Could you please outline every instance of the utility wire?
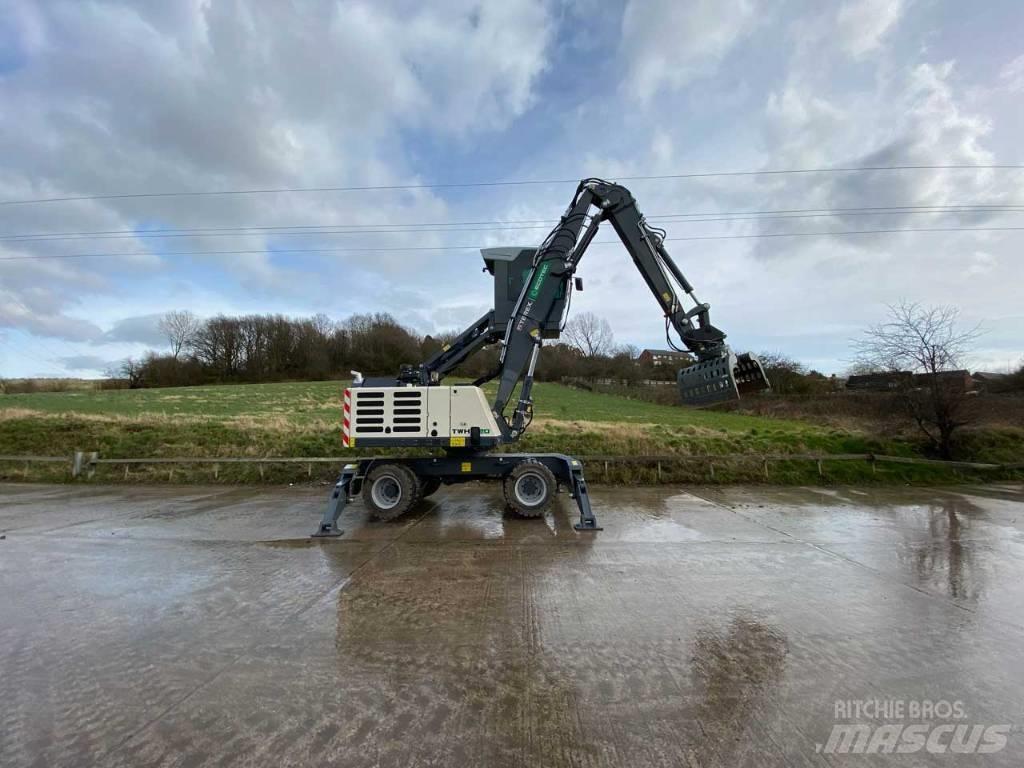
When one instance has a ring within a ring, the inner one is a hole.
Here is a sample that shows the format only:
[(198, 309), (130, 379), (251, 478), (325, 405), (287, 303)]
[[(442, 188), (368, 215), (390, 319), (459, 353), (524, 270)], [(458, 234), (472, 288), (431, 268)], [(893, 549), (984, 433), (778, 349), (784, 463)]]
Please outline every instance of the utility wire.
[(50, 360), (46, 360), (28, 352), (22, 348), (15, 346), (10, 338), (0, 339), (0, 347), (5, 347), (16, 355), (24, 360), (31, 360), (40, 363), (50, 370), (60, 373), (66, 372)]
[[(33, 333), (34, 343), (44, 351), (52, 355), (52, 359), (56, 360), (66, 356), (68, 351), (65, 349), (61, 354), (40, 339), (38, 335)], [(11, 292), (7, 292), (6, 300), (10, 301), (19, 306), (30, 316), (35, 316), (37, 313)]]
[[(365, 247), (277, 249), (269, 251), (265, 249), (175, 251), (156, 253), (149, 251), (114, 253), (86, 253), (0, 257), (0, 261), (155, 256), (184, 256), (274, 254), (309, 254), (433, 251), (477, 250), (499, 246), (496, 244), (445, 246)], [(745, 235), (732, 234), (728, 235), (690, 236), (666, 238), (666, 242), (799, 237), (830, 237), (874, 234), (1024, 231), (1024, 226), (1016, 227), (951, 227), (929, 228), (896, 228), (813, 232), (761, 233)], [(621, 245), (620, 241), (594, 241), (591, 246)]]
[[(266, 194), (343, 192), (470, 188), (579, 183), (575, 178), (446, 183), (287, 188), (241, 189), (199, 191), (172, 191), (110, 194), (96, 194), (0, 201), (0, 205), (19, 205), (98, 200), (179, 197), (197, 197)], [(886, 171), (949, 170), (1024, 170), (1024, 164), (1000, 164), (984, 165), (962, 164), (945, 164), (927, 165), (907, 164), (899, 165), (752, 170), (720, 172), (700, 172), (676, 174), (623, 176), (616, 177), (621, 181), (661, 180), (806, 174), (848, 173)]]
[[(114, 239), (148, 237), (160, 238), (252, 236), (260, 233), (278, 236), (299, 236), (362, 234), (485, 232), (546, 229), (558, 220), (498, 220), (494, 221), (378, 224), (350, 224), (251, 226), (182, 229), (116, 230), (81, 232), (61, 232), (0, 235), (0, 241), (15, 242), (40, 242), (79, 239)], [(647, 220), (658, 221), (673, 219), (675, 223), (692, 223), (883, 215), (921, 215), (1024, 212), (1024, 204), (988, 204), (968, 205), (903, 206), (827, 209), (801, 209), (772, 211), (681, 213), (650, 215)], [(469, 225), (496, 225), (488, 228), (465, 228)], [(364, 229), (360, 227), (383, 227), (383, 229)]]

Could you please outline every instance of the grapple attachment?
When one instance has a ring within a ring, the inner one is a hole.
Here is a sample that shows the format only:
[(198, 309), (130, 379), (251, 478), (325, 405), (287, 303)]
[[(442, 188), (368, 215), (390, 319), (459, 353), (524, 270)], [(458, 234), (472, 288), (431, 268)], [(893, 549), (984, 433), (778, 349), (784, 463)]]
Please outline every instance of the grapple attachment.
[(755, 355), (749, 353), (737, 355), (726, 347), (718, 357), (702, 360), (678, 372), (677, 380), (683, 404), (699, 407), (703, 407), (739, 399), (740, 395), (768, 389), (770, 385), (759, 361)]

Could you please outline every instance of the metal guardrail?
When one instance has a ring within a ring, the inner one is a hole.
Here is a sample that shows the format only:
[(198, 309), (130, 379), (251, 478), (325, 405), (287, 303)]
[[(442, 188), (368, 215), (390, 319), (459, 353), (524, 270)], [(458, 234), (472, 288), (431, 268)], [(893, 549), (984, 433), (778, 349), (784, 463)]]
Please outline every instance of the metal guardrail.
[[(837, 461), (865, 461), (871, 463), (873, 471), (877, 463), (889, 463), (946, 467), (954, 469), (997, 470), (1024, 470), (1024, 462), (1008, 463), (989, 463), (940, 460), (867, 453), (837, 454), (765, 454), (733, 453), (727, 454), (605, 455), (578, 455), (585, 464), (603, 464), (605, 475), (612, 464), (655, 465), (660, 480), (664, 464), (677, 464), (691, 462), (707, 462), (711, 478), (715, 479), (715, 463), (739, 462), (754, 462), (762, 464), (765, 479), (770, 479), (769, 463), (788, 461), (812, 461), (816, 463), (819, 475), (824, 476), (823, 463)], [(221, 464), (248, 464), (257, 466), (263, 478), (265, 464), (307, 464), (307, 475), (312, 477), (312, 465), (317, 464), (343, 464), (376, 457), (364, 456), (300, 457), (102, 457), (97, 452), (77, 451), (69, 456), (0, 455), (0, 462), (25, 464), (26, 468), (33, 463), (63, 463), (69, 465), (72, 478), (93, 476), (99, 465), (113, 465), (124, 466), (126, 478), (130, 467), (141, 465), (170, 465), (169, 476), (173, 477), (173, 465), (212, 465), (217, 479)]]

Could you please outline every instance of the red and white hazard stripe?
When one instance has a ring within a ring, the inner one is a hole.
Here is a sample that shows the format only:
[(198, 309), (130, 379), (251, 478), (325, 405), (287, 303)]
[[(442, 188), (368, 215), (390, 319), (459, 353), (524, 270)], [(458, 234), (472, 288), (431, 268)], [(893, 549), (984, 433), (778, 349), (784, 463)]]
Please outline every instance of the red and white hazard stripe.
[(350, 447), (351, 419), (351, 394), (350, 389), (345, 389), (343, 397), (343, 418), (342, 441), (344, 447)]

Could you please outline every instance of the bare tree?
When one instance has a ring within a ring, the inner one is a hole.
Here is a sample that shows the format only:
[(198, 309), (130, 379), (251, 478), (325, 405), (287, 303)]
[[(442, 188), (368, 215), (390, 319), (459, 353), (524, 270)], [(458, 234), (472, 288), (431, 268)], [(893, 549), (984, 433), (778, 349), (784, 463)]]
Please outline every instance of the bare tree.
[(158, 322), (158, 329), (169, 341), (171, 348), (171, 353), (174, 359), (178, 359), (183, 349), (187, 349), (193, 342), (201, 326), (200, 320), (191, 312), (187, 310), (174, 310), (166, 313)]
[(1017, 370), (1009, 375), (1008, 389), (1016, 391), (1020, 391), (1024, 390), (1024, 361), (1022, 361)]
[(640, 349), (636, 345), (629, 343), (624, 343), (626, 344), (618, 345), (614, 350), (614, 355), (622, 357), (632, 362), (637, 361), (640, 355)]
[(856, 360), (851, 362), (844, 372), (847, 377), (852, 376), (860, 376), (886, 372), (886, 369), (880, 368), (874, 363)]
[(898, 401), (939, 455), (947, 459), (952, 457), (954, 435), (957, 429), (970, 423), (974, 419), (965, 379), (949, 374), (962, 366), (965, 358), (982, 332), (980, 326), (964, 329), (959, 326), (959, 311), (953, 307), (924, 307), (916, 303), (902, 302), (889, 307), (889, 316), (887, 320), (866, 330), (863, 337), (854, 343), (857, 364), (876, 370), (894, 371), (909, 371), (913, 374), (898, 391)]
[(590, 312), (583, 312), (570, 319), (566, 325), (563, 334), (569, 343), (577, 348), (587, 357), (609, 356), (614, 348), (614, 337), (609, 323), (604, 319)]
[(133, 389), (142, 386), (142, 377), (144, 370), (143, 361), (137, 360), (131, 357), (128, 357), (117, 363), (112, 364), (106, 369), (105, 374), (109, 379), (120, 380), (124, 380), (128, 382), (128, 387)]

